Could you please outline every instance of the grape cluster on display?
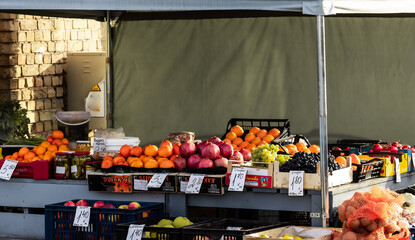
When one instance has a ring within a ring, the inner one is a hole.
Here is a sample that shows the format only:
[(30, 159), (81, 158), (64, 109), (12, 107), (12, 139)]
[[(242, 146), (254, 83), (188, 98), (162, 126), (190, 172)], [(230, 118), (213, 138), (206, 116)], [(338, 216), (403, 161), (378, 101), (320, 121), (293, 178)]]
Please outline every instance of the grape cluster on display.
[(253, 149), (252, 152), (251, 160), (254, 162), (271, 163), (275, 161), (275, 160), (279, 161), (281, 165), (286, 162), (289, 158), (289, 156), (285, 156), (280, 154), (278, 154), (279, 149), (278, 145), (270, 144), (265, 144)]
[[(317, 164), (320, 160), (320, 155), (319, 153), (315, 153), (297, 152), (292, 158), (292, 159), (283, 164), (280, 168), (281, 173), (282, 172), (288, 172), (292, 170), (303, 170), (307, 173), (316, 173), (317, 169)], [(341, 166), (336, 162), (335, 161), (335, 157), (329, 153), (328, 158), (329, 160), (328, 165), (328, 169), (330, 173), (341, 168)]]

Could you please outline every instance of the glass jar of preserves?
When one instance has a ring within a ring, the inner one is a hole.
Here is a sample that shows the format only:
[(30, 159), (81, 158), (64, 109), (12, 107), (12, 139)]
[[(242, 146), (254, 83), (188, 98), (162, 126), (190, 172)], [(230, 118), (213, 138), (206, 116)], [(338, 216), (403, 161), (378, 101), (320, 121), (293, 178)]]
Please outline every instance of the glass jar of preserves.
[(70, 175), (70, 154), (66, 152), (58, 152), (57, 151), (56, 156), (54, 163), (54, 177), (57, 179), (69, 179)]
[(80, 140), (76, 142), (76, 144), (75, 151), (78, 152), (90, 152), (90, 141), (83, 141)]
[(90, 160), (90, 156), (89, 152), (75, 152), (71, 161), (71, 175), (72, 179), (85, 179), (86, 177), (86, 162), (89, 162)]

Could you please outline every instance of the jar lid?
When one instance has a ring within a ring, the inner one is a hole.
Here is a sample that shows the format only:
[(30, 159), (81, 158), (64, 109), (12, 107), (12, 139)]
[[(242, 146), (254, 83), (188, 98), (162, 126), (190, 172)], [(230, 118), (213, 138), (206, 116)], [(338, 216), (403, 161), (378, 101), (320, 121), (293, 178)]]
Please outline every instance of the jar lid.
[(69, 155), (69, 153), (67, 152), (57, 152), (54, 154), (59, 155)]
[(89, 152), (83, 151), (85, 152), (76, 152), (72, 154), (74, 155), (88, 155), (91, 153)]
[(80, 144), (85, 143), (86, 143), (90, 144), (90, 141), (86, 140), (77, 140), (76, 143), (82, 143)]

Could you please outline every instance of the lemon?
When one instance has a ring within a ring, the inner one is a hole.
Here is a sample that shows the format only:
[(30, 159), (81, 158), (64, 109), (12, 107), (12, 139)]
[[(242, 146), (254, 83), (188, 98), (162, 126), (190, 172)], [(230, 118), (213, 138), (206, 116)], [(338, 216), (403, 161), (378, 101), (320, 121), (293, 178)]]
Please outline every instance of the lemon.
[(291, 234), (286, 234), (282, 236), (285, 237), (291, 237), (289, 238), (294, 239), (294, 236)]
[(301, 237), (297, 236), (293, 239), (303, 239)]

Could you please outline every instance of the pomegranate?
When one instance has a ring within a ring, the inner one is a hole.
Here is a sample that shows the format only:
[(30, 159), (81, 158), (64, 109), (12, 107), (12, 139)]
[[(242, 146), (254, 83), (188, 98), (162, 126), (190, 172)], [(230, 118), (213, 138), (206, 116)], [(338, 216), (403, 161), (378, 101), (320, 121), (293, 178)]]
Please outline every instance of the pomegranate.
[(221, 142), (221, 139), (215, 136), (210, 138), (206, 141), (213, 143), (220, 142)]
[(197, 145), (197, 150), (200, 154), (201, 153), (203, 148), (207, 145), (208, 142), (206, 141), (204, 141), (198, 144)]
[(233, 154), (229, 159), (230, 161), (231, 159), (233, 163), (237, 164), (241, 164), (243, 161), (243, 156), (240, 152), (236, 151), (235, 150)]
[(227, 158), (231, 157), (233, 155), (234, 149), (233, 151), (233, 146), (231, 144), (227, 143), (223, 143), (220, 147), (219, 145), (221, 155)]
[(220, 155), (220, 151), (219, 147), (216, 144), (208, 143), (207, 144), (202, 150), (202, 152), (201, 154), (203, 158), (207, 158), (213, 160), (217, 159)]
[(179, 151), (180, 149), (180, 154), (183, 156), (188, 157), (195, 153), (196, 151), (196, 147), (194, 143), (192, 142), (186, 142), (182, 144), (181, 144), (180, 148)]
[(217, 167), (223, 167), (227, 168), (228, 166), (228, 159), (223, 157), (220, 157), (214, 161), (214, 166)]
[(205, 158), (204, 158), (197, 164), (197, 168), (212, 168), (214, 165), (213, 161), (209, 159)]
[(181, 156), (176, 157), (173, 161), (174, 165), (177, 170), (181, 172), (182, 170), (183, 172), (183, 169), (187, 167), (187, 163), (186, 165), (187, 160), (183, 157)]
[(193, 154), (195, 155), (191, 155), (188, 159), (187, 161), (187, 165), (189, 168), (196, 169), (198, 165), (198, 164), (201, 160), (202, 159), (200, 155), (198, 154)]
[(244, 162), (245, 161), (250, 161), (251, 159), (251, 152), (247, 150), (242, 148), (239, 152), (242, 154)]

